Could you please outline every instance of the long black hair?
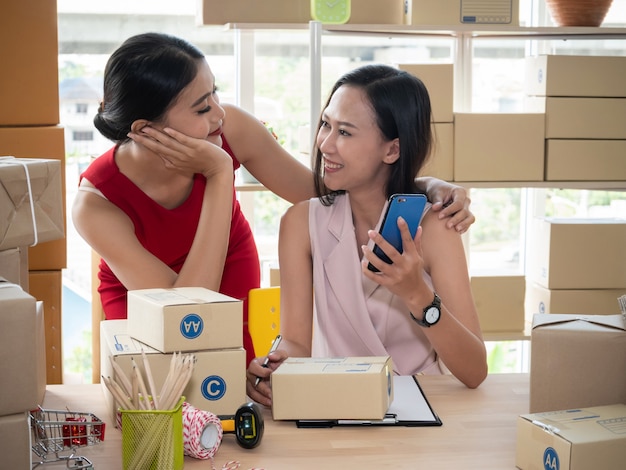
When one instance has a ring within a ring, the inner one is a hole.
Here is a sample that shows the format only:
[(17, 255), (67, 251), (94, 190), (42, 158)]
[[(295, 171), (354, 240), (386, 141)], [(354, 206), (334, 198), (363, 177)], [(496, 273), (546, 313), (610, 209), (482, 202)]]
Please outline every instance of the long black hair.
[[(433, 144), (433, 137), (431, 127), (431, 106), (428, 91), (421, 80), (408, 72), (387, 65), (367, 65), (355, 69), (342, 76), (334, 85), (324, 108), (326, 108), (336, 90), (345, 85), (361, 88), (365, 93), (374, 112), (377, 124), (387, 142), (399, 138), (400, 157), (392, 165), (386, 188), (386, 197), (399, 193), (419, 193), (415, 183), (415, 178), (430, 154)], [(323, 180), (323, 161), (321, 151), (316, 147), (314, 166), (314, 181), (317, 195), (325, 205), (331, 205), (335, 197), (344, 191), (329, 191), (325, 186)], [(321, 117), (318, 128), (321, 124)]]
[(204, 59), (204, 54), (197, 48), (181, 38), (159, 33), (145, 33), (128, 38), (111, 56), (105, 68), (103, 98), (93, 123), (103, 136), (118, 143), (126, 141), (133, 122), (140, 118), (150, 121), (159, 121), (174, 102), (180, 93), (197, 75), (199, 60)]

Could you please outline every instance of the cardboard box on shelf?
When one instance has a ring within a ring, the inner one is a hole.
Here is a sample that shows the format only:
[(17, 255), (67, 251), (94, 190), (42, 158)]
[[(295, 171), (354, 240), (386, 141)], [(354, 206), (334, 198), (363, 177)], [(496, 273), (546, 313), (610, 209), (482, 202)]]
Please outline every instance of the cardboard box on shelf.
[(526, 87), (525, 91), (528, 95), (562, 97), (626, 97), (626, 57), (614, 56), (583, 56), (561, 55), (540, 55), (525, 57), (525, 64), (526, 78), (524, 83)]
[(452, 26), (462, 24), (504, 24), (515, 26), (519, 26), (519, 0), (492, 0), (488, 2), (479, 2), (451, 0), (405, 0), (404, 23), (414, 25)]
[(46, 385), (45, 374), (40, 374), (45, 366), (45, 347), (43, 343), (43, 315), (41, 309), (38, 310), (36, 299), (22, 290), (20, 286), (7, 282), (0, 281), (0, 358), (0, 376), (4, 378), (0, 383), (0, 415), (8, 415), (30, 410), (42, 403)]
[(435, 141), (432, 153), (421, 170), (419, 175), (427, 176), (431, 176), (451, 182), (454, 178), (454, 123), (432, 123), (432, 129)]
[(423, 82), (427, 89), (429, 94), (431, 105), (433, 122), (440, 123), (444, 122), (449, 123), (453, 122), (453, 115), (454, 79), (453, 64), (407, 64), (403, 63), (396, 66), (400, 69), (404, 70), (419, 78)]
[[(193, 352), (195, 359), (193, 375), (184, 392), (187, 402), (199, 409), (209, 411), (218, 415), (234, 415), (239, 407), (246, 402), (245, 382), (246, 378), (245, 350), (241, 348)], [(162, 353), (153, 348), (134, 339), (128, 333), (128, 320), (104, 320), (100, 326), (100, 356), (102, 376), (116, 378), (111, 361), (112, 359), (129, 377), (133, 366), (131, 358), (135, 360), (139, 367), (144, 371), (142, 351), (144, 351), (148, 359), (157, 390), (161, 390), (168, 373), (173, 353)], [(116, 408), (113, 398), (104, 384), (102, 386), (112, 418), (115, 414)]]
[(391, 357), (381, 357), (311, 358), (287, 358), (271, 376), (273, 399), (272, 415), (274, 420), (308, 419), (382, 419), (393, 400), (393, 369)]
[(132, 290), (128, 292), (128, 335), (162, 352), (193, 351), (218, 349), (239, 348), (243, 346), (243, 301), (204, 288), (188, 287), (181, 288)]
[(18, 2), (4, 2), (0, 19), (0, 55), (2, 59), (2, 72), (0, 76), (0, 126), (56, 125), (59, 121), (58, 64), (57, 16), (56, 2), (44, 0), (22, 0)]
[(21, 412), (5, 416), (0, 416), (0, 455), (2, 455), (2, 464), (3, 468), (12, 469), (32, 469), (31, 432), (28, 412)]
[[(34, 159), (51, 159), (60, 161), (60, 168), (62, 207), (65, 208), (66, 191), (65, 186), (65, 159), (64, 128), (60, 126), (35, 126), (31, 127), (0, 127), (0, 155), (9, 155), (17, 158)], [(28, 249), (28, 265), (30, 270), (49, 270), (64, 269), (66, 265), (67, 246), (65, 237), (54, 240), (40, 243)], [(63, 226), (65, 229), (65, 210), (64, 208)]]
[(552, 218), (535, 218), (532, 222), (529, 238), (529, 249), (530, 257), (528, 263), (527, 278), (543, 287), (551, 289), (620, 289), (626, 287), (626, 243), (626, 219), (574, 219)]
[(626, 328), (623, 315), (588, 315), (536, 314), (533, 318), (531, 337), (530, 388), (530, 404), (529, 411), (533, 413), (621, 403), (626, 403)]
[(546, 144), (546, 181), (621, 181), (626, 180), (626, 140), (556, 139), (547, 139)]
[(540, 113), (455, 113), (454, 122), (454, 180), (475, 182), (486, 181), (542, 181), (544, 177), (544, 160), (545, 116)]
[(626, 294), (626, 287), (621, 289), (548, 289), (530, 281), (526, 284), (525, 311), (530, 319), (535, 313), (549, 314), (549, 313), (595, 315), (612, 314), (617, 314), (621, 313), (617, 298)]
[(475, 304), (478, 312), (481, 328), (484, 333), (517, 332), (523, 332), (525, 323), (524, 306), (525, 282), (524, 276), (518, 275), (510, 275), (506, 276), (472, 276), (470, 282)]
[(517, 428), (516, 467), (522, 470), (546, 469), (565, 470), (614, 469), (623, 468), (626, 457), (626, 435), (623, 431), (624, 422), (626, 422), (626, 404), (614, 404), (605, 406), (570, 409), (522, 415), (518, 417)]
[(61, 166), (59, 160), (0, 158), (0, 185), (4, 190), (0, 192), (0, 249), (13, 248), (63, 238), (65, 234), (61, 176)]
[[(264, 0), (263, 4), (255, 0), (234, 0), (226, 3), (220, 0), (203, 0), (198, 8), (197, 23), (206, 25), (213, 24), (238, 23), (273, 23), (277, 24), (302, 23), (307, 24), (312, 20), (310, 6), (310, 0)], [(376, 0), (351, 0), (351, 14), (348, 24), (403, 24), (404, 0), (387, 0), (383, 2)]]

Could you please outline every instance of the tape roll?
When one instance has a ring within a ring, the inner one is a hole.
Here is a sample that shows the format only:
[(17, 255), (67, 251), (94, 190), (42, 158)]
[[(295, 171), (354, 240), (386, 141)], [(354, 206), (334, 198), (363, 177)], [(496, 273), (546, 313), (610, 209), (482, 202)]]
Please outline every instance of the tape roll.
[(197, 459), (209, 459), (213, 457), (217, 451), (221, 443), (223, 432), (221, 421), (217, 416), (210, 412), (198, 409), (184, 401), (182, 410), (183, 426), (183, 434), (184, 454)]

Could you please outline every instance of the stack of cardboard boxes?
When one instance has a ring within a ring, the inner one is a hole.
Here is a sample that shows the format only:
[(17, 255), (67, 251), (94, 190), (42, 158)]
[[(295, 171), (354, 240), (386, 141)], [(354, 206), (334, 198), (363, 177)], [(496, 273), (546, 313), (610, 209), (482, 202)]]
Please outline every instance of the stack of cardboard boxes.
[[(111, 362), (115, 361), (129, 377), (132, 370), (132, 358), (141, 363), (143, 351), (149, 362), (157, 390), (161, 389), (168, 373), (172, 356), (176, 352), (193, 354), (195, 359), (193, 376), (184, 391), (185, 400), (197, 409), (209, 411), (220, 416), (232, 416), (246, 401), (246, 354), (242, 343), (243, 320), (242, 301), (202, 288), (187, 287), (167, 289), (149, 289), (130, 291), (128, 295), (128, 320), (106, 320), (101, 323), (100, 334), (102, 375), (117, 379)], [(104, 394), (112, 416), (115, 416), (116, 405), (107, 388), (103, 385)]]

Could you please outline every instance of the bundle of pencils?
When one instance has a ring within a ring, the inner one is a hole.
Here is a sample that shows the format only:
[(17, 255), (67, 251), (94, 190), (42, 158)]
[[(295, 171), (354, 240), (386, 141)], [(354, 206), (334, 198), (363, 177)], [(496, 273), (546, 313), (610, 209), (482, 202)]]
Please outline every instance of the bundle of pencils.
[(110, 358), (115, 375), (115, 379), (102, 376), (102, 380), (116, 401), (120, 409), (127, 410), (170, 410), (176, 406), (182, 395), (192, 375), (195, 360), (195, 356), (191, 354), (173, 353), (168, 374), (160, 390), (156, 389), (149, 361), (147, 355), (142, 350), (143, 372), (133, 357), (131, 359), (133, 367), (130, 378), (114, 360)]

